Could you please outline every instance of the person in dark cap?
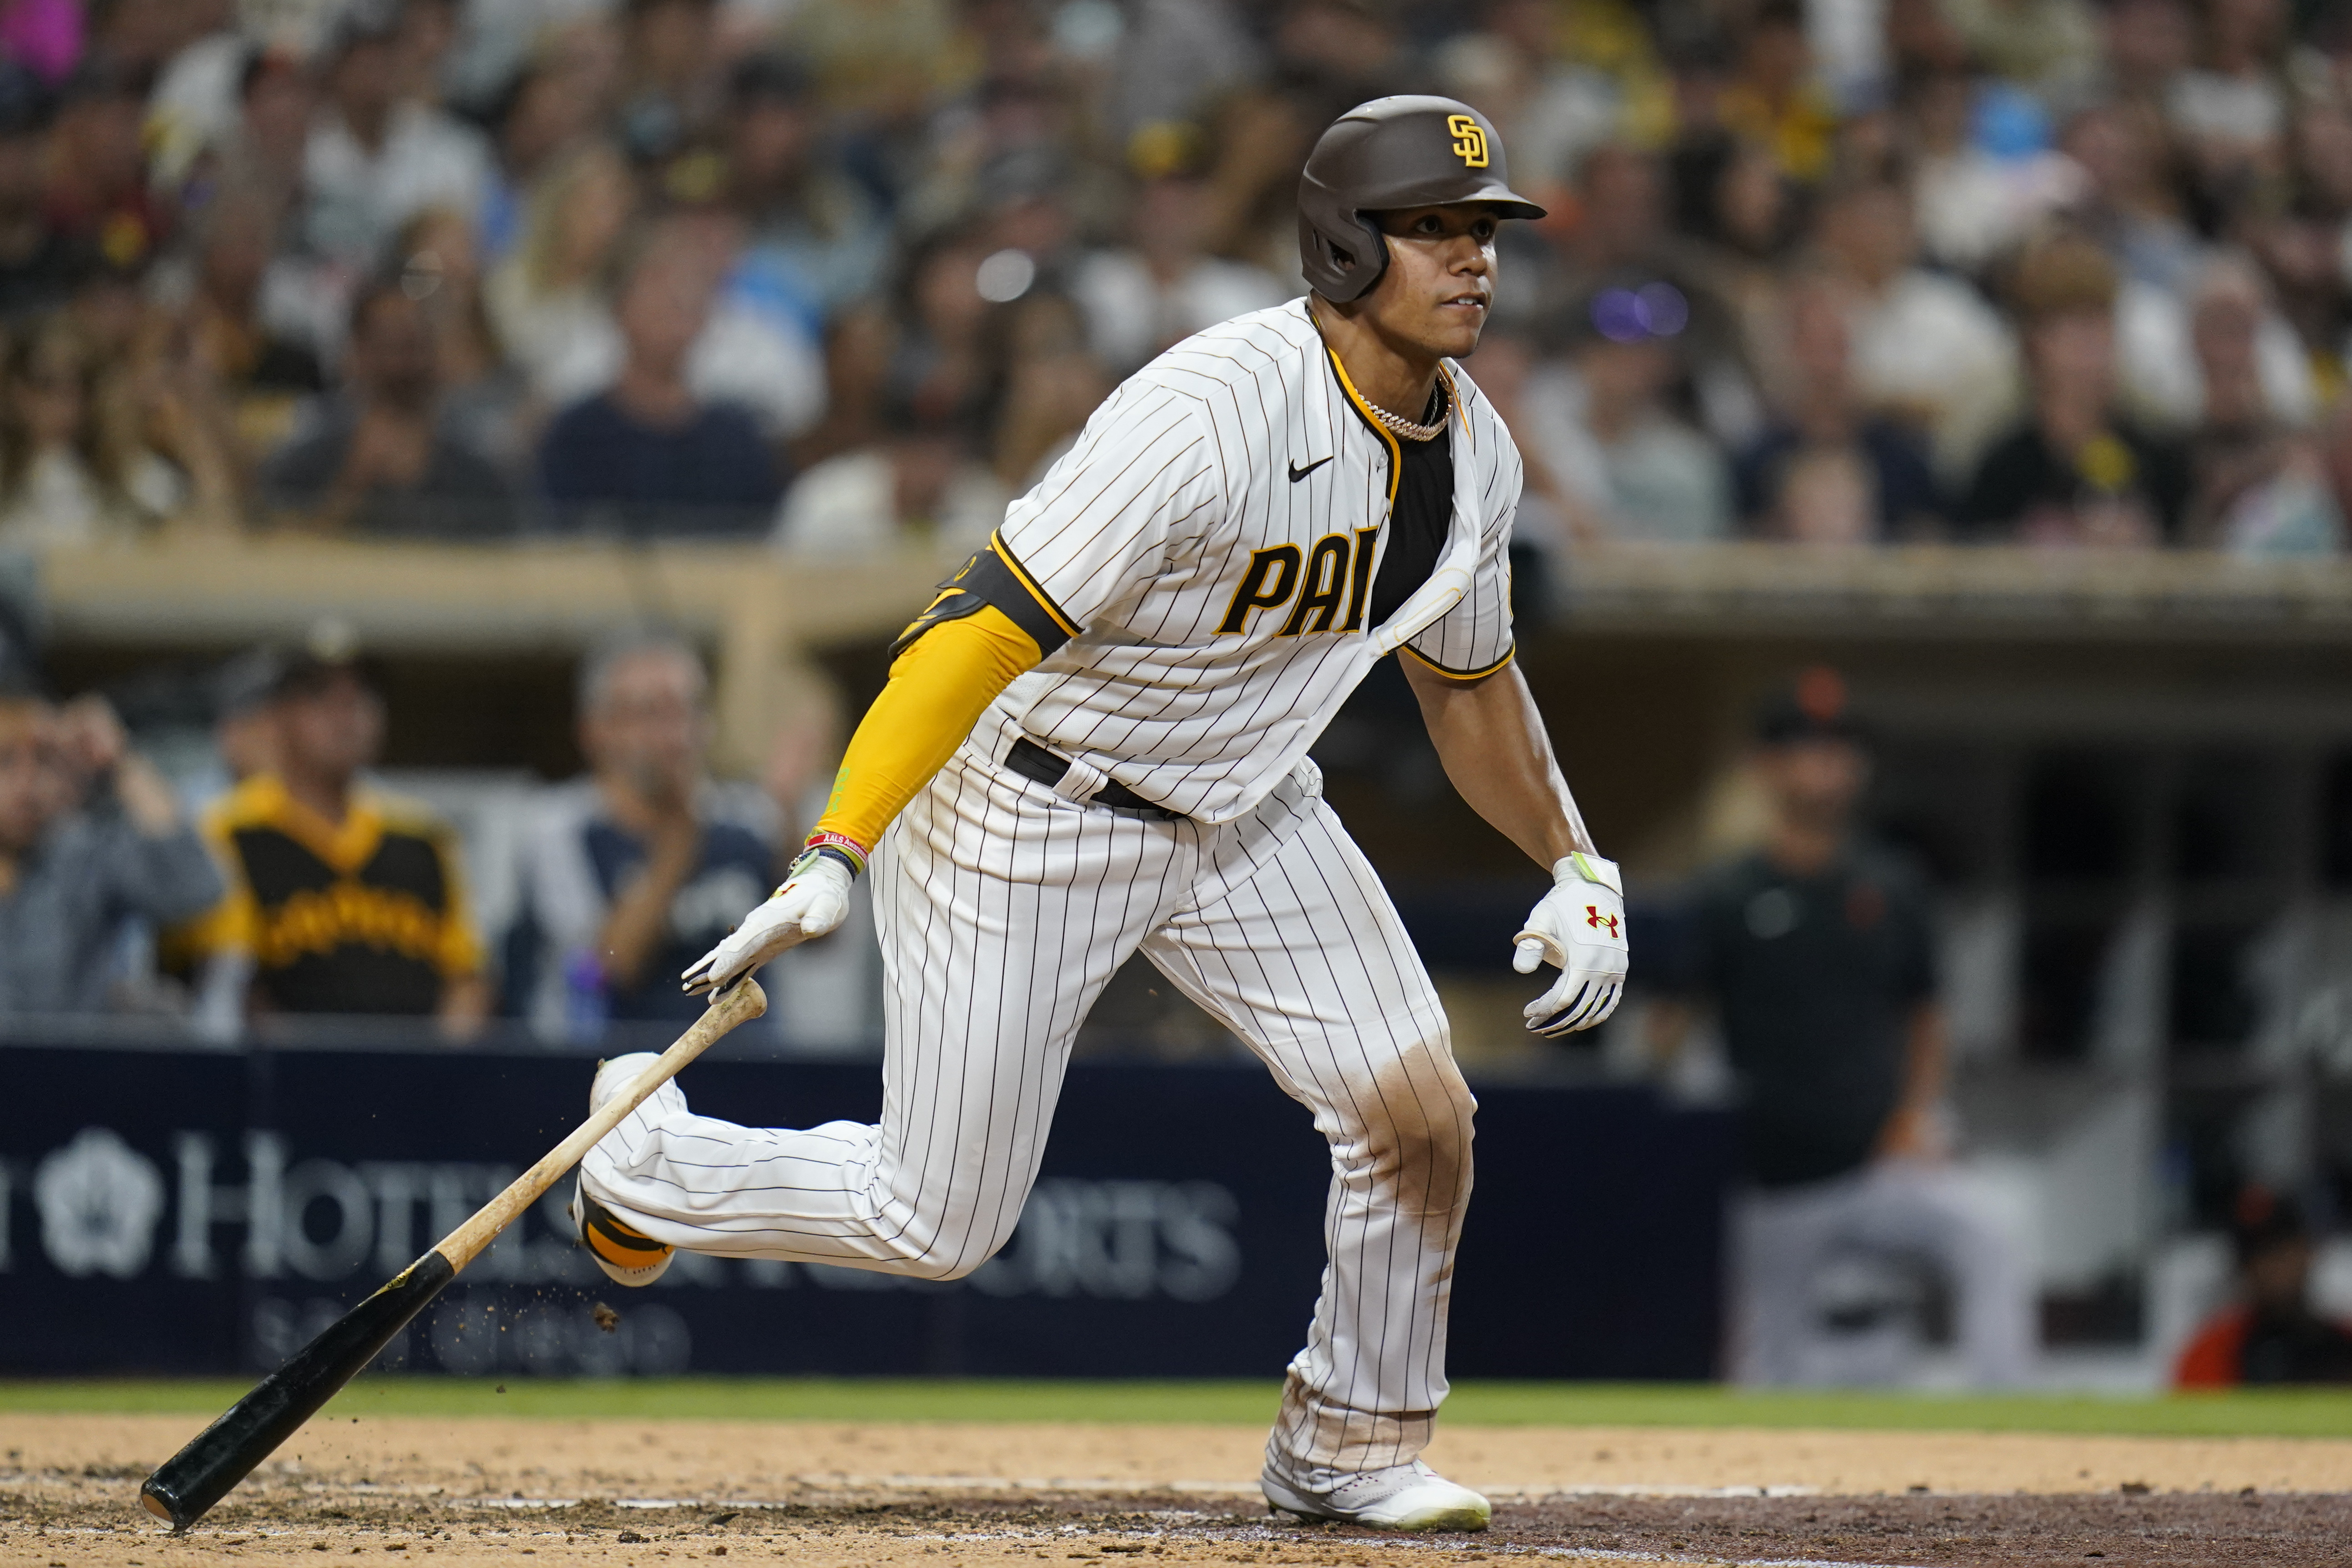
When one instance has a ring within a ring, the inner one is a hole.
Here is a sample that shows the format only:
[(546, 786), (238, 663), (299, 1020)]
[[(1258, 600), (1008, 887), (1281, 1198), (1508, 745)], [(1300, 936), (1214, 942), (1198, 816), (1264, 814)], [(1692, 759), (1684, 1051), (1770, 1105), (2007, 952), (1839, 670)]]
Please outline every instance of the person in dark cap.
[(1701, 874), (1678, 1000), (1652, 1010), (1653, 1045), (1664, 1056), (1681, 1048), (1695, 1002), (1710, 1007), (1737, 1086), (1748, 1184), (1734, 1210), (1732, 1371), (1740, 1381), (1765, 1384), (1852, 1383), (1900, 1373), (1885, 1360), (1885, 1337), (1841, 1332), (1822, 1293), (1833, 1267), (1847, 1260), (1935, 1260), (1953, 1288), (1959, 1344), (1976, 1383), (2004, 1385), (2024, 1380), (2032, 1355), (2032, 1299), (2013, 1248), (1978, 1215), (1948, 1170), (1939, 1119), (1945, 1054), (1927, 887), (1906, 862), (1857, 834), (1853, 816), (1872, 771), (1869, 753), (1837, 672), (1817, 666), (1759, 712), (1751, 763), (1769, 813), (1763, 845)]
[(302, 648), (271, 656), (240, 672), (236, 701), (262, 714), (268, 736), (254, 760), (267, 763), (205, 814), (205, 831), (229, 878), (229, 893), (190, 938), (213, 972), (206, 987), (220, 989), (224, 969), (241, 978), (248, 1014), (373, 1015), (433, 1018), (453, 1037), (471, 1034), (487, 1016), (488, 997), (453, 831), (424, 808), (381, 795), (359, 779), (380, 755), (386, 715), (373, 682), (343, 628), (324, 625)]
[(2308, 1300), (2315, 1239), (2302, 1206), (2291, 1196), (2261, 1185), (2249, 1185), (2240, 1192), (2231, 1218), (2231, 1235), (2240, 1300), (2205, 1321), (2176, 1361), (2173, 1380), (2178, 1388), (2214, 1388), (2252, 1384), (2352, 1384), (2352, 1325), (2320, 1315)]

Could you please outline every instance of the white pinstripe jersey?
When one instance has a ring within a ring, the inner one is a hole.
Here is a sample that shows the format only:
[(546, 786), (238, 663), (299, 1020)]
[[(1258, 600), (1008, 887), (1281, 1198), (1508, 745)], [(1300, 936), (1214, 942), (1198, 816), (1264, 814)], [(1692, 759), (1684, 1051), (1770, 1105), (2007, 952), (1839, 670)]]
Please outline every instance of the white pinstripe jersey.
[(1184, 816), (1216, 824), (1244, 815), (1295, 767), (1376, 659), (1399, 645), (1444, 672), (1474, 676), (1500, 667), (1512, 654), (1507, 544), (1523, 475), (1520, 458), (1501, 417), (1452, 361), (1454, 513), (1436, 571), (1383, 626), (1366, 626), (1400, 463), (1394, 439), (1361, 413), (1301, 299), (1232, 320), (1185, 340), (1129, 378), (1090, 418), (1074, 447), (1005, 514), (995, 545), (1070, 638), (1008, 688), (975, 726), (974, 743), (997, 759), (1024, 735)]

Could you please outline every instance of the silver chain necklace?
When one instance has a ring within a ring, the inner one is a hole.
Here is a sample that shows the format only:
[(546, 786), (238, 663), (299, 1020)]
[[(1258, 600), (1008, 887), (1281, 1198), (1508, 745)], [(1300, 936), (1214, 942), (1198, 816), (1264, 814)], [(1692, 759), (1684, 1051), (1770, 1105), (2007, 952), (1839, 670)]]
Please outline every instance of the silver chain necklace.
[(1402, 439), (1423, 443), (1435, 438), (1444, 431), (1450, 408), (1450, 398), (1442, 378), (1432, 394), (1437, 411), (1435, 420), (1426, 424), (1414, 423), (1365, 400), (1365, 405), (1383, 426)]

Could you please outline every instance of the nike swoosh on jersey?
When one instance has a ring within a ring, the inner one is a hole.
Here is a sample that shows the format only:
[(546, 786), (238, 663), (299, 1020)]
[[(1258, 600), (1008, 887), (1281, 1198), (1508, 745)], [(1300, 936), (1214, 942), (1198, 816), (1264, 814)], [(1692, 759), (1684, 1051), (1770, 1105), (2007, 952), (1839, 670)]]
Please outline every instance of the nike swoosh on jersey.
[(1333, 456), (1328, 456), (1301, 468), (1294, 459), (1290, 462), (1288, 469), (1289, 479), (1292, 483), (1298, 482), (1319, 468), (1334, 460)]

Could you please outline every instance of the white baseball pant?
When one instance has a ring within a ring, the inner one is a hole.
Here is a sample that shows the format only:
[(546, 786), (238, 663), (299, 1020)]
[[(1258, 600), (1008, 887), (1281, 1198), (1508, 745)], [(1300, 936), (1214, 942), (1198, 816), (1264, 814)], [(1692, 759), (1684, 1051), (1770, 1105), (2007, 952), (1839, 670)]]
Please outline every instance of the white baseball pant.
[(749, 1128), (691, 1113), (676, 1085), (665, 1086), (582, 1163), (589, 1192), (656, 1239), (701, 1253), (843, 1265), (941, 1280), (966, 1276), (1010, 1239), (1034, 1177), (1075, 1034), (1102, 986), (1139, 947), (1181, 989), (1249, 1044), (1328, 1138), (1334, 1167), (1326, 1212), (1327, 1267), (1307, 1346), (1292, 1363), (1270, 1447), (1293, 1464), (1355, 1472), (1411, 1461), (1425, 1445), (1447, 1387), (1443, 1370), (1454, 1254), (1470, 1188), (1473, 1100), (1453, 1059), (1443, 1009), (1383, 887), (1324, 800), (1313, 763), (1303, 764), (1252, 812), (1224, 826), (1157, 820), (1074, 802), (994, 764), (966, 745), (889, 829), (873, 861), (875, 908), (886, 973), (885, 1099), (879, 1125), (835, 1122), (803, 1131)]

